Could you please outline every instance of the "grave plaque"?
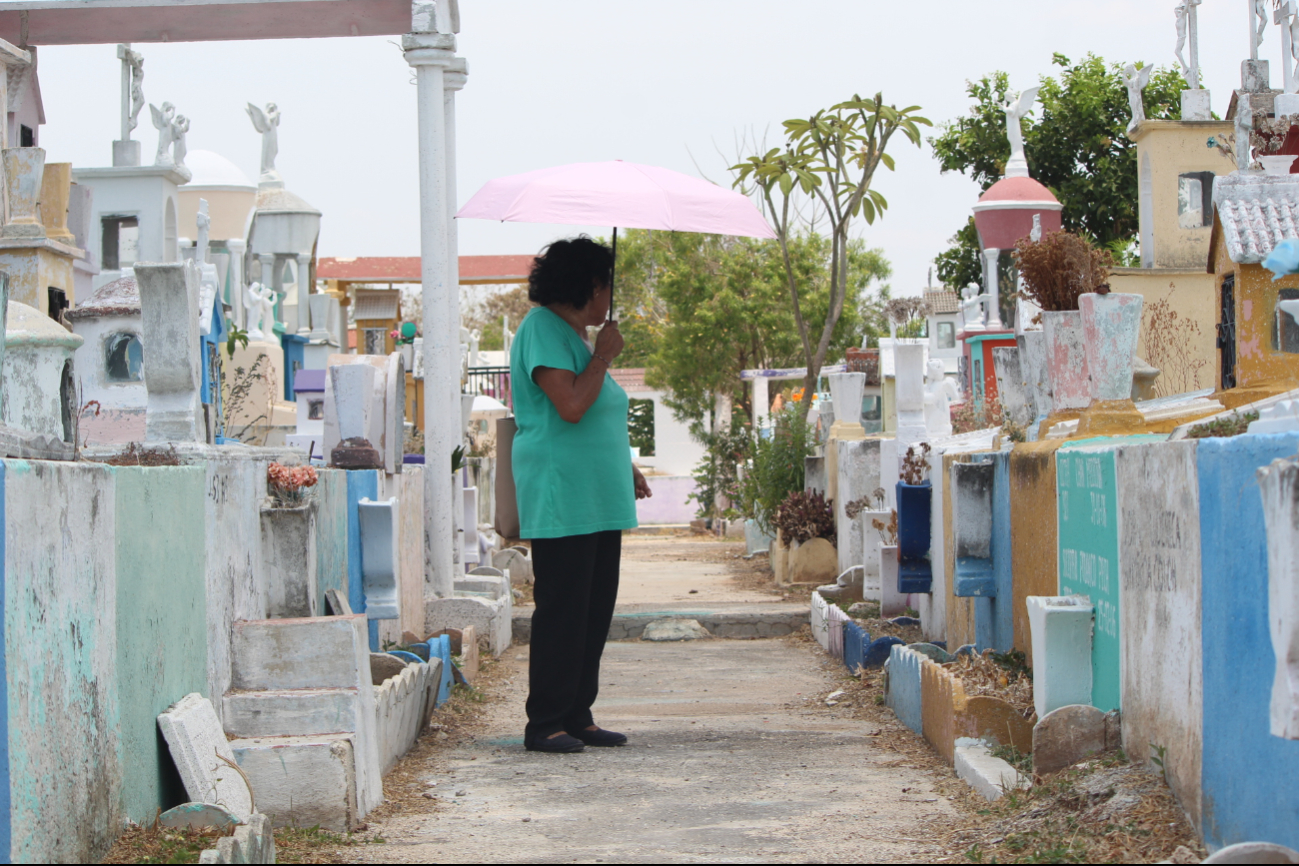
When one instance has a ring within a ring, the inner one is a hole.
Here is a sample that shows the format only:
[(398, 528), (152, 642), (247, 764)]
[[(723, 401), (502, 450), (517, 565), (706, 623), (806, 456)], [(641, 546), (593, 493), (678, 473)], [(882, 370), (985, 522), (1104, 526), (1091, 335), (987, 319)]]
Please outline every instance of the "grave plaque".
[(1083, 595), (1092, 602), (1095, 613), (1092, 659), (1093, 675), (1092, 704), (1103, 711), (1118, 710), (1120, 702), (1119, 660), (1119, 592), (1118, 579), (1119, 543), (1114, 451), (1071, 449), (1067, 446), (1057, 453), (1057, 498), (1059, 595)]

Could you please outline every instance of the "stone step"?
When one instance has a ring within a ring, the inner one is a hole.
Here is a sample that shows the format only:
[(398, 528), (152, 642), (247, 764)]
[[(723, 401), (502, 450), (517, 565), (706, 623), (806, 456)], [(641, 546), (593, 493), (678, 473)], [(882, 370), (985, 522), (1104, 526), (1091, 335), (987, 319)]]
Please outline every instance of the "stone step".
[(350, 733), (357, 730), (360, 705), (358, 689), (334, 689), (292, 690), (231, 692), (223, 697), (223, 717), (225, 730), (228, 735), (241, 738), (288, 736), (308, 736), (324, 734)]
[(336, 832), (351, 832), (364, 816), (357, 803), (356, 769), (354, 756), (355, 740), (353, 734), (334, 734), (306, 737), (274, 737), (235, 739), (230, 744), (239, 766), (248, 777), (256, 796), (258, 810), (268, 816), (275, 826), (319, 827)]
[(350, 616), (319, 617), (235, 622), (233, 628), (231, 689), (238, 691), (276, 691), (302, 689), (357, 688), (362, 684), (370, 685), (368, 629), (365, 615), (357, 614)]
[[(793, 610), (743, 612), (739, 611), (722, 612), (662, 610), (615, 614), (610, 628), (609, 641), (639, 640), (649, 623), (657, 620), (677, 618), (692, 619), (704, 626), (715, 638), (752, 639), (778, 637), (790, 634), (809, 622), (809, 610), (805, 607)], [(531, 631), (531, 611), (513, 616), (513, 641), (517, 643), (529, 643)]]

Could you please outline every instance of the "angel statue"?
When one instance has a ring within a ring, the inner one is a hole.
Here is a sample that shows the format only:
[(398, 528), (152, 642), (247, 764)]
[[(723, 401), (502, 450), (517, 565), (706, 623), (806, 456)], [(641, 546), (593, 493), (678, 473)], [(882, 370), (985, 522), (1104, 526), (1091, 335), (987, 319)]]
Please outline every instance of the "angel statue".
[(1007, 134), (1011, 149), (1011, 155), (1005, 170), (1005, 177), (1028, 177), (1028, 172), (1021, 121), (1031, 109), (1036, 100), (1039, 87), (1032, 87), (1009, 98), (1003, 107), (1007, 122)]
[(150, 104), (153, 125), (159, 132), (159, 140), (154, 165), (166, 166), (174, 164), (174, 159), (171, 151), (176, 132), (175, 124), (176, 112), (175, 107), (169, 102), (163, 102), (161, 109)]
[(186, 116), (177, 114), (171, 124), (173, 161), (175, 166), (184, 168), (184, 162), (187, 152), (186, 135), (190, 128), (190, 121)]
[(943, 363), (940, 359), (930, 359), (927, 365), (923, 399), (926, 430), (931, 438), (951, 435), (953, 431), (951, 420), (951, 404), (959, 398), (959, 390), (954, 382), (945, 375)]
[(1124, 81), (1127, 89), (1130, 108), (1132, 117), (1127, 127), (1127, 132), (1130, 138), (1140, 123), (1144, 122), (1145, 118), (1142, 91), (1149, 82), (1153, 67), (1147, 66), (1139, 70), (1132, 64), (1127, 64), (1124, 68)]
[(246, 330), (250, 340), (264, 340), (266, 330), (274, 330), (274, 313), (273, 306), (276, 293), (273, 287), (263, 285), (259, 282), (253, 282), (246, 291), (245, 308), (248, 313)]
[(959, 304), (963, 315), (965, 330), (982, 330), (984, 326), (984, 313), (982, 309), (984, 302), (989, 297), (981, 292), (981, 286), (976, 282), (970, 282), (962, 291), (963, 301)]
[(262, 147), (259, 183), (279, 182), (280, 176), (275, 167), (275, 161), (278, 151), (277, 130), (280, 120), (280, 114), (275, 103), (267, 103), (265, 111), (248, 102), (246, 109), (256, 131), (262, 135)]

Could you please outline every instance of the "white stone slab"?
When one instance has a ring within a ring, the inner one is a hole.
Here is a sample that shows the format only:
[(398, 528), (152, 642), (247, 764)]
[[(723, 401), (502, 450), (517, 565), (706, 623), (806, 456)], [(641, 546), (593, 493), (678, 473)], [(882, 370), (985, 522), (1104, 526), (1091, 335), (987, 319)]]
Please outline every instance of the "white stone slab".
[(235, 756), (210, 701), (197, 693), (190, 693), (158, 716), (158, 723), (191, 801), (220, 804), (244, 821), (252, 814), (252, 802), (247, 786), (236, 770), (226, 762), (235, 762)]
[(234, 692), (223, 697), (223, 711), (225, 731), (232, 736), (245, 738), (293, 735), (298, 736), (355, 732), (358, 726), (359, 694), (357, 689), (311, 689), (303, 690), (247, 692)]
[(1060, 707), (1077, 704), (1090, 704), (1092, 699), (1092, 631), (1093, 607), (1086, 597), (1078, 596), (1037, 597), (1029, 595), (1026, 599), (1034, 664), (1034, 704), (1039, 718)]
[(364, 815), (357, 802), (356, 768), (354, 758), (354, 735), (327, 735), (314, 737), (278, 737), (235, 740), (229, 744), (243, 770), (249, 777), (256, 790), (258, 810), (267, 815), (275, 826), (319, 827), (336, 832), (346, 832), (355, 828)]
[(399, 615), (399, 535), (398, 500), (394, 497), (381, 502), (375, 502), (363, 497), (358, 504), (361, 544), (361, 567), (366, 606), (365, 614), (368, 619), (397, 619)]
[(510, 597), (495, 599), (468, 597), (428, 599), (425, 604), (425, 634), (432, 633), (444, 628), (462, 629), (468, 625), (474, 626), (478, 634), (488, 637), (489, 651), (496, 657), (509, 647), (512, 636), (512, 603)]
[(1030, 781), (1007, 762), (992, 755), (988, 746), (978, 740), (967, 738), (957, 738), (955, 747), (954, 760), (956, 774), (989, 802), (999, 800), (1009, 790), (1030, 788)]

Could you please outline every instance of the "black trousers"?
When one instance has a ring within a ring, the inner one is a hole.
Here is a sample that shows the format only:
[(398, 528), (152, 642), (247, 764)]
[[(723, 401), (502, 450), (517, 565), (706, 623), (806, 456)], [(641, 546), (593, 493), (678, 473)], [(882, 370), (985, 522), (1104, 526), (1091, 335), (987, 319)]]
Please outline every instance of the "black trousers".
[(529, 661), (529, 695), (526, 703), (528, 736), (540, 739), (561, 731), (575, 732), (595, 724), (590, 710), (598, 694), (599, 665), (610, 628), (618, 590), (622, 532), (613, 530), (590, 534), (532, 541), (535, 610), (533, 615)]

